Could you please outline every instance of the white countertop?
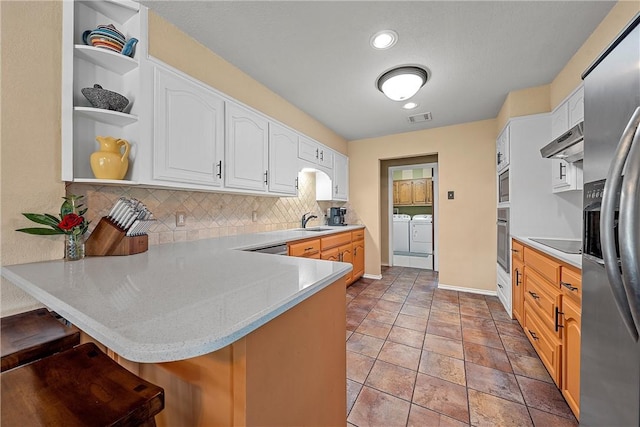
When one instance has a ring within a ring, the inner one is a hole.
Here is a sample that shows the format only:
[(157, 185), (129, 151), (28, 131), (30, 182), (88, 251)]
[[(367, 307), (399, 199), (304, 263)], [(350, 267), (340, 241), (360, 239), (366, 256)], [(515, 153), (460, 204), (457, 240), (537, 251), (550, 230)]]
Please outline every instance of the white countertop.
[(154, 246), (144, 253), (128, 256), (88, 257), (79, 261), (53, 261), (7, 266), (2, 267), (2, 276), (16, 285), (124, 358), (136, 362), (152, 363), (180, 360), (213, 352), (236, 341), (345, 275), (352, 268), (351, 264), (242, 251), (237, 249), (248, 249), (363, 228), (363, 226), (323, 227), (330, 230), (321, 232), (291, 230), (259, 233)]
[[(532, 238), (539, 238), (534, 236), (518, 236), (512, 235), (511, 237), (527, 245), (543, 252), (557, 259), (582, 270), (582, 254), (569, 254), (555, 249), (532, 240)], [(565, 239), (549, 238), (541, 237), (550, 240), (562, 240), (581, 241), (577, 239)]]

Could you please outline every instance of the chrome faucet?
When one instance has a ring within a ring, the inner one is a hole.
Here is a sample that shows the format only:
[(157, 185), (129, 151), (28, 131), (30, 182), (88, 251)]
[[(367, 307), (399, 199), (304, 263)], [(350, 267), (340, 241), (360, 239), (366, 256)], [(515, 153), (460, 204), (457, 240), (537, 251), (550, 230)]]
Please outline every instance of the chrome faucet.
[(309, 220), (316, 218), (319, 218), (315, 215), (310, 215), (308, 218), (307, 215), (311, 212), (306, 212), (308, 213), (303, 214), (301, 221), (301, 226), (302, 228), (306, 228), (306, 226)]

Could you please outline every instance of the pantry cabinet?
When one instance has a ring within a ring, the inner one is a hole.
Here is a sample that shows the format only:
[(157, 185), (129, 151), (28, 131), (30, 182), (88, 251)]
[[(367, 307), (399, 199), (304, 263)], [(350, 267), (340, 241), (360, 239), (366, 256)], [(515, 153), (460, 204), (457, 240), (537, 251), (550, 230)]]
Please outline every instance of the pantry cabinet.
[(291, 130), (275, 123), (269, 123), (269, 181), (268, 185), (269, 191), (285, 194), (297, 195), (297, 180), (298, 170), (297, 163), (298, 135)]
[(254, 112), (237, 104), (227, 103), (225, 118), (225, 186), (231, 188), (247, 190), (266, 191), (268, 182), (268, 153), (269, 133), (268, 120)]
[(153, 180), (202, 184), (218, 187), (222, 185), (222, 163), (224, 151), (224, 100), (208, 88), (172, 71), (158, 65), (154, 67), (154, 127)]

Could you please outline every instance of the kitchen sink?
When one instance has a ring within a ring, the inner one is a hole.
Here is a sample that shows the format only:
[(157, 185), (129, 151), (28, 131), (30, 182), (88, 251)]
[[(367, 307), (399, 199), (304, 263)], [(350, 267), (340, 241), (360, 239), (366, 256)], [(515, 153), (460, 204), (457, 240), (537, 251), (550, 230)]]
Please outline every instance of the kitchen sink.
[(304, 228), (294, 229), (290, 231), (306, 231), (317, 232), (328, 231), (332, 230), (331, 228), (313, 227), (311, 228)]

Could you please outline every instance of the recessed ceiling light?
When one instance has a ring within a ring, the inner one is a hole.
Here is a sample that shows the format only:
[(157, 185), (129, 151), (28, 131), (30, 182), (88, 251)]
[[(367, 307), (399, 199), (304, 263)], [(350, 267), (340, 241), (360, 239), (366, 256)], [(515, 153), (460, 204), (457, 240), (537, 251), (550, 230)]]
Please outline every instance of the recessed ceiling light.
[(395, 31), (391, 30), (383, 30), (378, 32), (372, 36), (370, 42), (372, 46), (376, 49), (387, 49), (391, 47), (396, 43), (398, 39), (398, 35)]
[(416, 108), (418, 105), (417, 103), (413, 102), (409, 102), (405, 104), (404, 104), (402, 108), (408, 110)]

